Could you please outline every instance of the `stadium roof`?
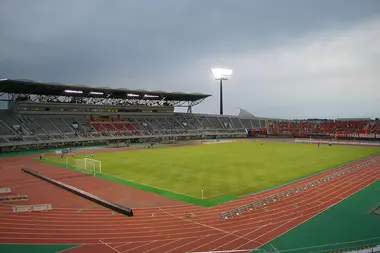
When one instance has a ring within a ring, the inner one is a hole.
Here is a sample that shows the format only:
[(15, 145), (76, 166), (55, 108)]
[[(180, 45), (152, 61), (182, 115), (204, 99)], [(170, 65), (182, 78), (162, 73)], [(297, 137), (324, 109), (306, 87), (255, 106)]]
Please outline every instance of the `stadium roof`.
[(84, 85), (68, 85), (59, 83), (39, 82), (30, 80), (10, 79), (0, 79), (0, 93), (11, 93), (20, 94), (41, 95), (64, 96), (76, 96), (80, 97), (87, 96), (100, 97), (118, 99), (133, 99), (134, 97), (137, 99), (146, 98), (147, 100), (152, 99), (162, 99), (168, 101), (196, 101), (204, 99), (210, 96), (209, 94), (195, 93), (169, 92), (159, 91), (135, 90), (119, 88), (95, 87)]

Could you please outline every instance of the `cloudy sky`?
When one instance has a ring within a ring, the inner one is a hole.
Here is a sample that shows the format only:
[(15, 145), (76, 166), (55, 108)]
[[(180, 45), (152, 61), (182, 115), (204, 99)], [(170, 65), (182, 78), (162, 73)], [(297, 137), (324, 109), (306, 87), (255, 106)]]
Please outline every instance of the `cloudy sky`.
[(224, 84), (225, 114), (237, 114), (241, 107), (258, 116), (293, 118), (326, 117), (380, 117), (380, 0), (374, 0), (272, 0), (116, 0), (0, 0), (0, 78), (10, 78), (138, 89), (208, 93), (213, 96), (194, 108), (194, 112), (218, 113), (219, 107), (218, 81), (213, 80), (209, 71), (210, 67), (228, 67), (234, 70), (233, 77)]

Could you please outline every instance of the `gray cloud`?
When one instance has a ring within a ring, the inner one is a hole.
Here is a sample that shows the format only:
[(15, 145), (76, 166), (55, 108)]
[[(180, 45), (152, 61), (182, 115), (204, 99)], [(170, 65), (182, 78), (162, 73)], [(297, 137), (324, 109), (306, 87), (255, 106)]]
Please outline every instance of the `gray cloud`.
[[(380, 106), (376, 81), (380, 57), (375, 45), (380, 43), (377, 29), (380, 6), (379, 1), (328, 0), (314, 1), (295, 0), (283, 1), (263, 1), (239, 0), (235, 1), (173, 0), (148, 1), (142, 0), (119, 1), (81, 0), (44, 0), (38, 1), (2, 0), (0, 6), (0, 77), (25, 78), (36, 80), (118, 87), (173, 91), (213, 93), (213, 97), (196, 107), (196, 111), (216, 113), (218, 109), (218, 85), (210, 76), (208, 69), (217, 65), (233, 67), (234, 77), (225, 84), (226, 112), (237, 113), (237, 108), (242, 107), (258, 115), (283, 117), (330, 116), (375, 116)], [(361, 101), (359, 107), (352, 99)], [(355, 98), (354, 94), (360, 94), (360, 98)]]

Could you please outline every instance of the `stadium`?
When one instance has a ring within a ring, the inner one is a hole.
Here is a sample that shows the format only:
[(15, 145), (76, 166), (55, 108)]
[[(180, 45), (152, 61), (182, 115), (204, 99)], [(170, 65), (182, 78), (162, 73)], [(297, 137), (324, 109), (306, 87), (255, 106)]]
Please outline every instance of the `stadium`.
[[(193, 113), (191, 109), (211, 95), (198, 93), (191, 94), (156, 91), (117, 89), (35, 82), (28, 80), (0, 79), (0, 91), (9, 108), (0, 112), (0, 200), (0, 252), (63, 252), (67, 253), (88, 252), (116, 253), (137, 252), (375, 252), (380, 252), (380, 193), (380, 121), (368, 119), (319, 119), (291, 120), (258, 118), (243, 110), (237, 115), (214, 115)], [(187, 107), (187, 113), (174, 112), (177, 107)]]

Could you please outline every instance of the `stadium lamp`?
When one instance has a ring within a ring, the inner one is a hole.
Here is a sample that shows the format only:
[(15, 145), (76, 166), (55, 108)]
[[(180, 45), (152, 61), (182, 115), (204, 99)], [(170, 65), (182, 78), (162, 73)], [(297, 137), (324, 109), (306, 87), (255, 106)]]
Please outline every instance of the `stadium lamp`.
[(228, 80), (228, 79), (232, 74), (233, 71), (231, 69), (217, 68), (212, 68), (211, 71), (216, 80)]
[(101, 92), (90, 92), (91, 95), (102, 95), (105, 93)]
[(220, 80), (220, 115), (223, 115), (223, 82), (221, 81), (225, 80), (228, 80), (230, 76), (231, 76), (233, 72), (231, 69), (217, 68), (212, 68), (211, 71), (213, 75), (216, 80)]
[(139, 95), (137, 94), (130, 94), (132, 93), (126, 95), (129, 97), (139, 97)]
[(65, 93), (73, 93), (82, 94), (83, 92), (84, 91), (72, 90), (65, 90)]
[(144, 97), (157, 98), (160, 96), (154, 95), (150, 95), (146, 94), (145, 96), (144, 94)]

